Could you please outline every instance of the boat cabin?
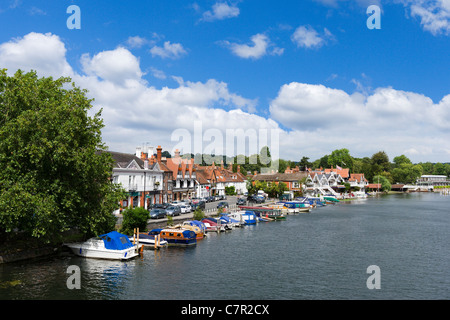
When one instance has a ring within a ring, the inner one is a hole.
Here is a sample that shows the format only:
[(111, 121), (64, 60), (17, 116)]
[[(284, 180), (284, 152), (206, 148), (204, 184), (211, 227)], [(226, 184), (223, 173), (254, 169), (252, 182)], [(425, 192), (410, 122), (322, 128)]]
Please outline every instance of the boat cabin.
[(170, 247), (171, 246), (185, 246), (196, 245), (197, 243), (197, 236), (195, 232), (190, 230), (176, 229), (161, 229), (160, 233), (161, 239), (163, 239), (167, 241)]
[(134, 247), (133, 246), (133, 245), (127, 236), (116, 231), (114, 231), (98, 236), (98, 237), (103, 240), (105, 248), (111, 250), (122, 250), (130, 248)]

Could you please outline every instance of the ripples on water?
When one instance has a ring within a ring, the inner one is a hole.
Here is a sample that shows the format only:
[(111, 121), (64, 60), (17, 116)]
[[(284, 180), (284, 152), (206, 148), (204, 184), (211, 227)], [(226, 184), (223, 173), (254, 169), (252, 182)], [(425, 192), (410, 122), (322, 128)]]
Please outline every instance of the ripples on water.
[[(289, 216), (286, 221), (263, 223), (220, 234), (211, 233), (194, 248), (169, 248), (158, 251), (146, 250), (143, 257), (126, 262), (103, 261), (69, 256), (34, 262), (0, 265), (0, 298), (5, 299), (163, 299), (167, 300), (188, 299), (275, 299), (279, 300), (302, 299), (450, 299), (448, 271), (450, 267), (449, 242), (450, 220), (449, 216), (450, 198), (434, 194), (411, 194), (407, 195), (394, 195), (318, 208), (308, 214)], [(78, 265), (82, 271), (81, 290), (70, 290), (66, 288), (67, 272), (68, 265)], [(371, 265), (378, 265), (381, 270), (381, 290), (370, 290), (366, 287), (367, 269)]]

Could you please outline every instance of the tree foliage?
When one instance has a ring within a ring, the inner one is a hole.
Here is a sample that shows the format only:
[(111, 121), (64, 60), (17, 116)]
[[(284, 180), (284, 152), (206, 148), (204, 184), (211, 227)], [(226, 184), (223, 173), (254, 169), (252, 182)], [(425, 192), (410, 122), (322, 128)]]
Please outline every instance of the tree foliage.
[(128, 235), (132, 235), (134, 228), (139, 228), (139, 230), (143, 232), (146, 231), (148, 219), (150, 218), (149, 211), (141, 207), (131, 209), (131, 208), (122, 211), (123, 219), (121, 230), (121, 232)]
[(87, 112), (92, 108), (91, 100), (86, 97), (87, 91), (76, 87), (69, 78), (38, 78), (36, 72), (24, 73), (18, 70), (14, 76), (8, 76), (4, 68), (0, 74), (0, 232), (6, 233), (18, 230), (40, 239), (55, 239), (64, 231), (74, 227), (78, 228), (83, 234), (92, 235), (111, 230), (116, 222), (112, 213), (118, 206), (119, 199), (123, 197), (122, 190), (110, 182), (113, 161), (110, 155), (101, 151), (106, 149), (101, 138), (102, 121), (100, 111), (92, 117)]

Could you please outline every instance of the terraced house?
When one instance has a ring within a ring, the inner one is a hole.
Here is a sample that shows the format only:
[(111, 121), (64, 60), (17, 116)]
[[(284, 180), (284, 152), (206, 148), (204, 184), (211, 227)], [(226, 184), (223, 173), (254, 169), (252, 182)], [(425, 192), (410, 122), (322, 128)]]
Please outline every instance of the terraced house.
[(234, 187), (237, 194), (243, 194), (247, 192), (246, 179), (244, 175), (240, 171), (240, 165), (237, 166), (237, 172), (233, 172), (231, 164), (227, 169), (222, 162), (220, 166), (216, 166), (214, 162), (211, 166), (197, 166), (196, 169), (198, 180), (198, 189), (197, 196), (202, 197), (212, 195), (225, 195), (225, 187)]
[(345, 192), (346, 188), (345, 184), (348, 183), (353, 192), (364, 193), (366, 188), (369, 184), (363, 173), (350, 174), (348, 168), (332, 168), (323, 170), (322, 168), (312, 171), (308, 169), (308, 175), (306, 179), (304, 188), (305, 194), (314, 195), (322, 195), (331, 194), (337, 196), (341, 196), (341, 193)]
[(160, 203), (164, 201), (163, 184), (165, 174), (158, 163), (145, 158), (141, 158), (141, 154), (130, 154), (110, 151), (106, 151), (112, 156), (114, 162), (112, 180), (114, 183), (119, 184), (127, 191), (127, 198), (121, 201), (122, 208), (131, 207), (142, 207), (147, 208), (154, 203)]

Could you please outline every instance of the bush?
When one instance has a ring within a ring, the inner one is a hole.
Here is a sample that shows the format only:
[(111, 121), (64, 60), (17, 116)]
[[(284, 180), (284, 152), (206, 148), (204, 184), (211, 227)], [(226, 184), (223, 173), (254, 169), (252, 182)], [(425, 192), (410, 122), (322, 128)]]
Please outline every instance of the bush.
[(197, 208), (194, 212), (193, 214), (193, 218), (194, 220), (198, 220), (199, 221), (205, 217), (205, 215), (203, 211), (201, 209)]
[(140, 231), (146, 231), (147, 227), (147, 222), (149, 218), (149, 211), (141, 207), (131, 209), (127, 209), (122, 212), (123, 216), (123, 221), (122, 223), (121, 232), (128, 235), (132, 235), (134, 231), (134, 228), (139, 228)]

